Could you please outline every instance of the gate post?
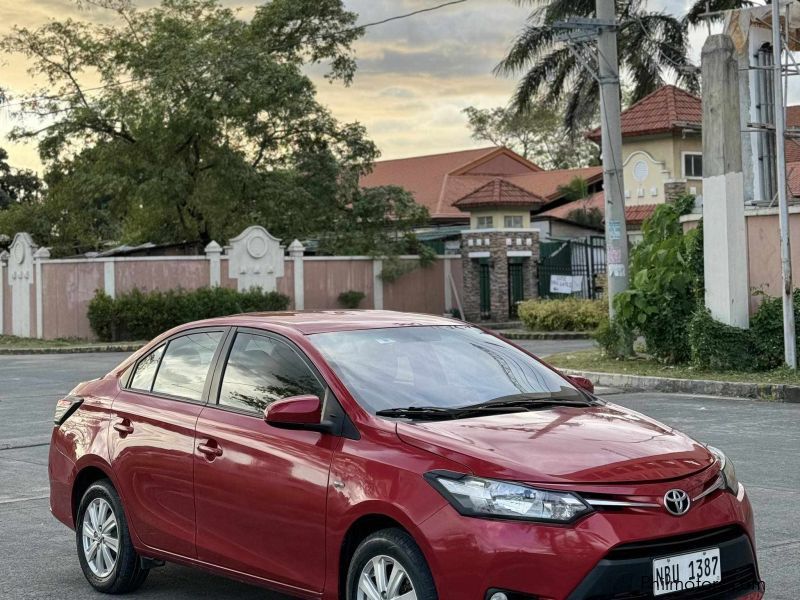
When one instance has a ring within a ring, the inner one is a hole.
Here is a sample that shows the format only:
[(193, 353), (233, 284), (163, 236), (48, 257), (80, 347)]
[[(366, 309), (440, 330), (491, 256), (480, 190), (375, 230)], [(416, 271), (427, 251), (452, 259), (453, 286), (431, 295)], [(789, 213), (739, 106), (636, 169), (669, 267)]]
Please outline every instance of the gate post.
[(31, 324), (31, 286), (33, 282), (33, 254), (37, 247), (28, 233), (21, 232), (16, 234), (10, 248), (10, 257), (8, 267), (8, 283), (11, 290), (11, 333), (16, 336), (23, 337), (32, 337)]
[(8, 259), (9, 255), (7, 251), (2, 251), (0, 254), (0, 335), (5, 335), (5, 327), (4, 323), (5, 319), (4, 304), (4, 292), (5, 284), (3, 278), (3, 273), (4, 267)]
[(50, 257), (50, 251), (45, 247), (41, 247), (33, 255), (35, 266), (35, 291), (36, 295), (35, 299), (36, 315), (36, 337), (42, 340), (44, 331), (43, 324), (43, 285), (42, 262)]

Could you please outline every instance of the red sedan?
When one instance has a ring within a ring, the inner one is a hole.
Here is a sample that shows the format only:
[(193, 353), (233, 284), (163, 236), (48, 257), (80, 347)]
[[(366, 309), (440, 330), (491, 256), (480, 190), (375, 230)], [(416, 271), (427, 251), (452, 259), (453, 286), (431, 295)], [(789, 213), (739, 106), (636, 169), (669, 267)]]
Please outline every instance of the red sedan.
[(514, 345), (476, 327), (448, 319), (381, 311), (241, 315), (188, 324), (161, 335), (103, 378), (81, 384), (58, 403), (49, 458), (52, 513), (76, 532), (77, 553), (85, 576), (94, 589), (109, 593), (130, 592), (142, 584), (150, 569), (168, 561), (196, 566), (302, 598), (361, 600), (514, 600), (761, 599), (763, 594), (754, 547), (753, 515), (748, 498), (724, 454), (653, 420), (595, 397), (589, 382), (565, 377)]

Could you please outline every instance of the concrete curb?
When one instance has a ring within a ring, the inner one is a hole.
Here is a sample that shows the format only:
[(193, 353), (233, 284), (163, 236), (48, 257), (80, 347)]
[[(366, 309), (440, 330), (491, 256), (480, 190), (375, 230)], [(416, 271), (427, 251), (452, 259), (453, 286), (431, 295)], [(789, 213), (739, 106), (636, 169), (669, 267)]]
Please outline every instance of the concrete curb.
[(44, 348), (0, 348), (0, 356), (9, 355), (59, 354), (99, 353), (114, 352), (135, 352), (145, 345), (143, 343), (124, 343), (120, 344), (114, 344), (90, 346), (71, 346)]
[(496, 330), (496, 333), (507, 339), (514, 340), (576, 340), (591, 339), (591, 333), (585, 332), (536, 332), (505, 330)]
[(586, 377), (598, 386), (608, 387), (634, 391), (655, 391), (669, 393), (742, 398), (766, 401), (792, 403), (800, 403), (800, 386), (787, 384), (770, 384), (683, 379), (585, 371), (566, 369), (558, 369), (565, 374)]

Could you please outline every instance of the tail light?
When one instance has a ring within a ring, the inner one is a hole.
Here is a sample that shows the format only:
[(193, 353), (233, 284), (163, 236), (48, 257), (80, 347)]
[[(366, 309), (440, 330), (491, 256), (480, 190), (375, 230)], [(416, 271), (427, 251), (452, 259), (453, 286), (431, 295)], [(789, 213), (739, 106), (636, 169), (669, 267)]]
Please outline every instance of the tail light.
[(80, 406), (83, 402), (84, 398), (77, 396), (69, 395), (57, 402), (54, 418), (54, 424), (58, 426), (62, 425)]

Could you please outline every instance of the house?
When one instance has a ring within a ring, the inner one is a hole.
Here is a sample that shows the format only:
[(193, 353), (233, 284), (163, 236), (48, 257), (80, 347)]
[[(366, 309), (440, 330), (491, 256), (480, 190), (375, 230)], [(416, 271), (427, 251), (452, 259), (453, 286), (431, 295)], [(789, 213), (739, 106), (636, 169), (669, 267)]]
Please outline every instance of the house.
[[(360, 183), (362, 187), (374, 187), (386, 185), (398, 185), (410, 191), (417, 202), (427, 208), (431, 216), (430, 226), (419, 235), (427, 241), (435, 239), (438, 233), (450, 239), (457, 236), (465, 229), (540, 228), (537, 224), (531, 225), (531, 215), (562, 202), (563, 194), (558, 190), (577, 177), (585, 179), (593, 192), (602, 189), (602, 167), (546, 171), (508, 148), (490, 147), (480, 149), (381, 161), (375, 164), (372, 172), (364, 176)], [(571, 232), (575, 235), (597, 234), (594, 228), (585, 229), (578, 226)], [(541, 231), (541, 238), (549, 237), (549, 231)]]

